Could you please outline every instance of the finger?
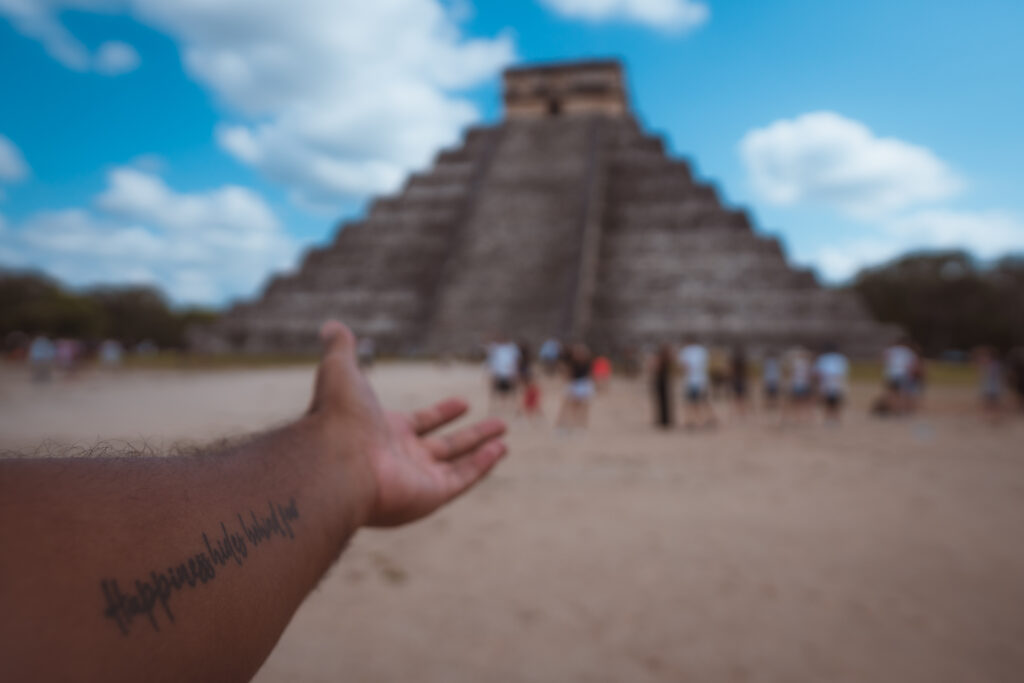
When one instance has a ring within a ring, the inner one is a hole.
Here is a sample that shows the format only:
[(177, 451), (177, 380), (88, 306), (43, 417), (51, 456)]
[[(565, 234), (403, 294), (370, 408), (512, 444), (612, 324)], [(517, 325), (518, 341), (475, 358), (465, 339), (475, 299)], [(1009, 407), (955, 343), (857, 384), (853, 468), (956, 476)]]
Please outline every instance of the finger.
[(462, 399), (450, 398), (437, 403), (430, 407), (413, 413), (409, 417), (409, 421), (414, 432), (418, 435), (424, 435), (450, 422), (464, 414), (468, 409), (468, 405)]
[(339, 321), (331, 319), (325, 322), (322, 326), (319, 334), (322, 346), (322, 358), (317, 371), (313, 394), (308, 412), (312, 414), (318, 411), (324, 403), (326, 390), (330, 383), (331, 374), (328, 361), (344, 360), (348, 356), (354, 363), (354, 351), (355, 343), (354, 336), (350, 329)]
[(478, 447), (471, 453), (448, 464), (448, 481), (450, 488), (448, 492), (448, 499), (454, 498), (475, 484), (487, 474), (507, 453), (507, 447), (502, 441), (492, 440)]
[(336, 353), (353, 353), (355, 346), (355, 337), (349, 328), (338, 320), (330, 319), (323, 324), (320, 330), (320, 337), (323, 347), (323, 356), (326, 357)]
[(506, 430), (506, 424), (500, 419), (490, 418), (442, 437), (424, 439), (426, 446), (436, 459), (443, 460), (450, 460), (467, 454), (488, 441), (502, 435)]

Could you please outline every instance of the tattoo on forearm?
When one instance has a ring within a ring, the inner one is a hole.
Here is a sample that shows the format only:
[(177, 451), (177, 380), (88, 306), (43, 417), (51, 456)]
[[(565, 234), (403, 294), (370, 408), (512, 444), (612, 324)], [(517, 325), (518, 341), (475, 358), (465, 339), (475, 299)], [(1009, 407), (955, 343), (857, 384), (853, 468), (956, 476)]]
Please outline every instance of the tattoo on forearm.
[(266, 511), (260, 513), (250, 510), (246, 518), (241, 512), (236, 515), (238, 525), (219, 522), (219, 529), (211, 539), (206, 532), (202, 533), (203, 549), (165, 570), (153, 569), (146, 578), (136, 579), (124, 593), (115, 578), (101, 579), (100, 586), (106, 606), (102, 615), (115, 622), (122, 633), (127, 636), (135, 619), (145, 617), (156, 632), (160, 630), (157, 616), (161, 610), (169, 622), (175, 622), (169, 599), (175, 593), (216, 579), (218, 568), (224, 568), (233, 563), (242, 567), (252, 550), (277, 536), (289, 540), (295, 537), (292, 522), (300, 518), (295, 499), (291, 498), (286, 506), (268, 501)]

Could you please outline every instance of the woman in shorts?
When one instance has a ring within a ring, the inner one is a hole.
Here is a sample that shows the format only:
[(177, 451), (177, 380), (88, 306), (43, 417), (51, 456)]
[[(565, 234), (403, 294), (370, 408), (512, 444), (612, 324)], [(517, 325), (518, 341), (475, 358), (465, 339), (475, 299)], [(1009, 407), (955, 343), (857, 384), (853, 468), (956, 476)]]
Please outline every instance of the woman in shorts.
[(556, 424), (558, 428), (570, 429), (576, 427), (585, 428), (588, 420), (589, 404), (595, 390), (592, 374), (593, 368), (593, 357), (585, 345), (578, 343), (571, 346), (567, 355), (565, 363), (569, 383), (566, 396)]

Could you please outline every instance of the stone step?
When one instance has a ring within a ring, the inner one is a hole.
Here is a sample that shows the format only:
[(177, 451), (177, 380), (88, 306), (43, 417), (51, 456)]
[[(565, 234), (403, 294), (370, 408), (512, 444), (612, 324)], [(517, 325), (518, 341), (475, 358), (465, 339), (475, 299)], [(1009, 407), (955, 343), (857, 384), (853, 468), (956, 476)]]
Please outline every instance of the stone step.
[(625, 172), (632, 170), (654, 171), (659, 172), (664, 170), (673, 163), (662, 151), (651, 146), (641, 144), (616, 147), (609, 151), (607, 161), (614, 172)]
[(414, 205), (422, 204), (454, 202), (461, 203), (465, 198), (468, 188), (465, 184), (448, 183), (422, 184), (406, 187), (402, 193), (402, 199)]
[(648, 205), (632, 203), (616, 207), (609, 211), (608, 222), (608, 232), (676, 231), (685, 232), (714, 229), (725, 232), (732, 231), (750, 232), (752, 228), (748, 217), (744, 211), (724, 209), (710, 205), (704, 200), (695, 201), (686, 200), (677, 202), (666, 202)]
[(652, 176), (623, 178), (612, 182), (607, 192), (606, 197), (611, 205), (618, 205), (626, 203), (667, 202), (678, 201), (685, 198), (706, 196), (706, 190), (700, 189), (688, 178), (681, 174), (667, 176)]
[(758, 287), (746, 288), (728, 287), (704, 281), (691, 280), (683, 283), (666, 282), (665, 286), (645, 292), (640, 288), (618, 289), (611, 288), (596, 300), (598, 307), (618, 307), (643, 309), (653, 307), (658, 307), (668, 302), (684, 305), (717, 306), (752, 306), (765, 311), (787, 306), (796, 309), (804, 307), (835, 307), (840, 302), (844, 305), (857, 306), (856, 299), (828, 289), (801, 290), (783, 285), (762, 282)]
[(458, 202), (426, 202), (422, 203), (404, 202), (392, 202), (373, 206), (367, 220), (382, 224), (397, 225), (403, 224), (422, 225), (432, 223), (449, 223), (455, 220), (461, 207)]
[(612, 259), (621, 254), (668, 253), (682, 255), (695, 251), (705, 252), (709, 251), (728, 252), (735, 250), (745, 250), (768, 254), (782, 254), (781, 246), (775, 238), (762, 236), (756, 233), (734, 230), (712, 228), (708, 229), (674, 230), (670, 229), (649, 229), (641, 231), (609, 230), (603, 237), (604, 255)]
[(374, 217), (380, 212), (403, 212), (410, 211), (417, 212), (422, 211), (428, 213), (435, 210), (450, 210), (459, 206), (463, 198), (463, 194), (454, 195), (450, 194), (415, 192), (403, 192), (399, 194), (381, 198), (374, 200), (368, 213), (369, 217)]

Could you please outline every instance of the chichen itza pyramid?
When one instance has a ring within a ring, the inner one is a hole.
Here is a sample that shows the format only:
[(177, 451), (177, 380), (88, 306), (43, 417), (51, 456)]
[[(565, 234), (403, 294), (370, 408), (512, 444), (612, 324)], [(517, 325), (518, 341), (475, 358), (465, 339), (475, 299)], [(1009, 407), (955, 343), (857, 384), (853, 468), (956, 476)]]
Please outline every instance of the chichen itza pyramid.
[(258, 300), (234, 306), (215, 326), (195, 332), (195, 345), (206, 350), (309, 351), (317, 348), (317, 330), (326, 317), (340, 318), (361, 335), (371, 336), (382, 352), (404, 354), (473, 352), (488, 335), (501, 331), (536, 343), (545, 338), (581, 339), (606, 352), (693, 335), (709, 344), (744, 344), (751, 349), (836, 341), (853, 354), (875, 353), (890, 332), (870, 318), (853, 294), (821, 287), (812, 272), (789, 266), (778, 240), (755, 233), (745, 212), (724, 207), (712, 186), (694, 178), (687, 162), (667, 156), (661, 138), (644, 133), (631, 113), (622, 68), (614, 60), (512, 68), (504, 73), (505, 119), (495, 125), (468, 129), (460, 146), (439, 152), (431, 169), (411, 175), (397, 195), (375, 199), (364, 218), (342, 225), (331, 244), (308, 251), (296, 273), (274, 277)]

